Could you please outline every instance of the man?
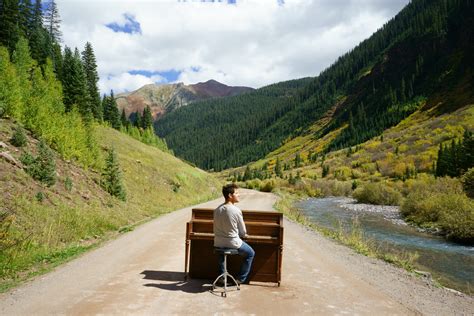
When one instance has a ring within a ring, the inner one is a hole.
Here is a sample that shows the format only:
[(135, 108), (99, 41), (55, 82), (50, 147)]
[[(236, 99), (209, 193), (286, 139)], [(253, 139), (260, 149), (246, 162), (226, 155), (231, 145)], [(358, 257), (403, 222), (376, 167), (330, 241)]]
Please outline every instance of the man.
[[(234, 204), (239, 202), (239, 194), (237, 185), (233, 184), (228, 184), (223, 187), (222, 192), (226, 201), (214, 210), (214, 247), (238, 249), (238, 254), (244, 258), (237, 281), (240, 283), (248, 282), (248, 278), (249, 274), (255, 254), (254, 250), (245, 242), (241, 239), (246, 235), (246, 227), (243, 218), (242, 211)], [(219, 254), (219, 274), (223, 273), (224, 269), (224, 256)]]

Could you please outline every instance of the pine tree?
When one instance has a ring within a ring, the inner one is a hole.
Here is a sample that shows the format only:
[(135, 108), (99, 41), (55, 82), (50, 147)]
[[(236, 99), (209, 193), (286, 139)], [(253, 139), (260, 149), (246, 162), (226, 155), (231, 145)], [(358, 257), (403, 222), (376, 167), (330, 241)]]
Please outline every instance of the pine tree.
[(122, 183), (122, 174), (120, 168), (115, 150), (113, 148), (108, 151), (108, 155), (106, 159), (106, 165), (102, 173), (101, 186), (110, 194), (118, 198), (123, 201), (127, 200), (126, 199), (126, 195), (124, 187)]
[(249, 166), (250, 165), (247, 165), (244, 173), (242, 181), (246, 181), (251, 179), (252, 175), (251, 174), (251, 170)]
[(20, 158), (26, 166), (26, 172), (36, 180), (40, 181), (44, 183), (48, 186), (54, 185), (56, 181), (56, 166), (53, 152), (48, 146), (42, 138), (37, 146), (38, 154), (36, 157), (34, 157), (28, 154), (25, 155)]
[(54, 185), (56, 181), (56, 166), (53, 153), (46, 143), (42, 139), (38, 145), (38, 155), (35, 162), (39, 172), (37, 179), (44, 183), (48, 186)]
[(105, 113), (108, 101), (108, 96), (107, 98), (106, 94), (103, 94), (103, 96), (101, 102), (101, 108), (102, 116), (101, 120), (103, 121), (107, 120), (105, 118), (106, 114)]
[(142, 125), (143, 129), (147, 129), (152, 128), (153, 124), (153, 118), (152, 116), (150, 107), (148, 105), (144, 108), (143, 112), (142, 121)]
[(119, 113), (113, 91), (111, 89), (111, 94), (107, 99), (107, 101), (104, 108), (104, 121), (106, 121), (110, 123), (113, 128), (119, 130), (121, 126), (120, 114)]
[(61, 46), (56, 42), (52, 44), (51, 50), (51, 54), (49, 57), (51, 58), (56, 76), (60, 81), (61, 79), (62, 72), (63, 66), (63, 57), (61, 51)]
[(301, 162), (301, 158), (300, 153), (297, 153), (295, 156), (294, 162), (295, 168), (296, 168), (300, 167), (302, 163)]
[(121, 124), (123, 127), (128, 128), (130, 124), (129, 120), (127, 118), (125, 111), (125, 109), (122, 109), (121, 118)]
[(458, 151), (459, 146), (457, 142), (453, 139), (451, 142), (451, 146), (449, 147), (447, 152), (448, 156), (447, 175), (454, 177), (459, 176), (459, 149)]
[(30, 40), (30, 36), (32, 31), (34, 27), (34, 8), (32, 4), (31, 0), (20, 0), (19, 3), (19, 20), (21, 35)]
[(325, 178), (329, 173), (329, 166), (325, 165), (323, 165), (322, 168), (322, 178)]
[(26, 145), (27, 141), (26, 135), (22, 127), (18, 126), (19, 127), (15, 128), (14, 134), (13, 134), (11, 140), (10, 138), (10, 143), (16, 147), (22, 147)]
[(0, 45), (4, 46), (8, 49), (10, 53), (14, 50), (16, 44), (20, 36), (20, 27), (19, 23), (20, 19), (19, 8), (18, 0), (2, 0), (0, 3)]
[(135, 117), (134, 126), (138, 127), (136, 128), (141, 128), (142, 126), (142, 119), (141, 114), (137, 110)]
[(460, 153), (460, 163), (461, 173), (465, 172), (469, 169), (473, 167), (474, 167), (474, 138), (471, 132), (466, 130), (463, 135), (463, 139), (461, 144)]
[(50, 0), (48, 5), (44, 14), (44, 22), (52, 43), (53, 42), (60, 43), (62, 34), (60, 30), (60, 25), (61, 21), (58, 10), (57, 5), (55, 0)]
[(440, 144), (438, 152), (438, 156), (437, 160), (436, 167), (435, 175), (438, 177), (446, 175), (447, 169), (446, 163), (445, 152), (443, 144)]
[(275, 175), (281, 178), (282, 178), (282, 174), (283, 175), (281, 162), (278, 156), (276, 161), (275, 168)]
[(75, 105), (83, 117), (87, 117), (91, 113), (88, 107), (89, 96), (88, 96), (86, 84), (86, 80), (80, 57), (79, 52), (76, 48), (73, 56), (71, 49), (66, 46), (64, 52), (64, 64), (61, 78), (62, 80), (64, 92), (64, 103), (67, 111), (70, 112)]
[(90, 97), (89, 106), (93, 115), (96, 120), (101, 121), (103, 115), (101, 105), (99, 90), (97, 85), (99, 80), (97, 69), (96, 59), (93, 50), (92, 46), (88, 41), (82, 54), (82, 61), (85, 74), (87, 90)]
[(36, 0), (33, 13), (33, 18), (29, 38), (31, 50), (32, 57), (40, 64), (44, 64), (48, 55), (50, 51), (48, 38), (49, 36), (47, 32), (43, 26), (43, 22), (42, 7), (41, 0)]

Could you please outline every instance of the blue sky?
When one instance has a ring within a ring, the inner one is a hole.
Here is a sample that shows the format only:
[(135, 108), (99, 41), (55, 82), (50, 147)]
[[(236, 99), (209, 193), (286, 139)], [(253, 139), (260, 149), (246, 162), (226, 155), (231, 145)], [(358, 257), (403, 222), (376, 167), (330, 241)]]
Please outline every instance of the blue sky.
[(128, 13), (124, 13), (123, 18), (125, 19), (125, 23), (119, 23), (115, 22), (107, 24), (105, 26), (111, 29), (115, 32), (120, 32), (132, 34), (141, 34), (142, 32), (140, 27), (140, 23), (137, 21), (133, 15)]
[(191, 84), (214, 79), (228, 85), (250, 86), (255, 88), (281, 81), (317, 75), (342, 55), (372, 34), (407, 4), (409, 0), (234, 0), (227, 1), (138, 0), (56, 0), (62, 20), (63, 44), (82, 50), (86, 42), (91, 42), (96, 55), (100, 79), (99, 85), (102, 92), (108, 92), (112, 89), (117, 93), (134, 90), (146, 84), (154, 83), (158, 84), (180, 82)]

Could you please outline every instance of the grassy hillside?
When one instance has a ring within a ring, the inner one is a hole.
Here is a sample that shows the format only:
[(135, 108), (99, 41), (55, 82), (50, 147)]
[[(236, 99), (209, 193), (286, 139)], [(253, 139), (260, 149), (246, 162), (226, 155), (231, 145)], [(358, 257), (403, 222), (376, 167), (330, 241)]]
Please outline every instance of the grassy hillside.
[[(436, 116), (437, 108), (417, 111), (392, 128), (386, 130), (382, 134), (356, 146), (328, 153), (323, 150), (332, 137), (336, 137), (337, 131), (322, 138), (316, 138), (311, 135), (300, 136), (289, 141), (285, 145), (258, 161), (247, 166), (225, 171), (219, 174), (229, 180), (243, 181), (245, 186), (267, 191), (282, 187), (290, 192), (317, 197), (326, 196), (352, 196), (362, 203), (389, 205), (400, 205), (401, 211), (406, 220), (422, 227), (444, 235), (449, 239), (468, 244), (474, 244), (474, 201), (472, 200), (473, 172), (472, 167), (462, 178), (434, 177), (434, 167), (441, 143), (445, 146), (464, 137), (464, 131), (474, 131), (474, 106), (471, 104), (452, 112)], [(319, 122), (311, 127), (317, 134), (329, 120)], [(277, 174), (277, 161), (284, 167), (279, 178)]]
[(13, 147), (9, 142), (16, 124), (9, 120), (0, 119), (0, 142), (5, 143), (0, 149), (2, 155), (8, 154), (19, 163), (0, 157), (0, 191), (2, 192), (0, 206), (0, 290), (4, 290), (17, 282), (35, 274), (43, 272), (60, 263), (119, 233), (129, 231), (135, 225), (160, 215), (182, 207), (210, 199), (218, 194), (219, 182), (213, 177), (201, 170), (188, 165), (169, 154), (135, 140), (113, 129), (100, 126), (95, 127), (99, 146), (104, 149), (113, 146), (117, 153), (123, 174), (123, 180), (128, 200), (124, 202), (112, 197), (99, 186), (100, 170), (85, 170), (70, 161), (63, 160), (55, 153), (57, 180), (53, 186), (48, 187), (32, 179), (21, 166), (20, 157), (25, 152), (35, 153), (38, 140), (28, 133), (26, 146), (21, 148)]
[[(266, 163), (270, 171), (275, 165), (277, 159), (291, 168), (282, 172), (287, 176), (292, 172), (295, 176), (297, 172), (308, 178), (322, 178), (322, 165), (326, 166), (330, 169), (325, 179), (350, 180), (361, 180), (403, 179), (408, 167), (420, 173), (432, 171), (433, 163), (436, 159), (440, 142), (446, 144), (453, 139), (459, 139), (463, 134), (464, 130), (474, 131), (474, 105), (468, 105), (456, 111), (438, 116), (431, 116), (438, 109), (434, 108), (428, 111), (417, 111), (392, 128), (386, 130), (379, 136), (373, 138), (357, 146), (324, 154), (323, 149), (331, 139), (337, 134), (338, 130), (322, 138), (316, 138), (310, 134), (300, 136), (291, 140), (262, 159), (250, 165), (253, 169), (261, 169)], [(326, 121), (322, 120), (310, 127), (316, 133), (324, 127)], [(301, 167), (295, 167), (295, 158), (298, 153), (301, 158)], [(227, 175), (232, 175), (234, 171), (244, 173), (244, 167), (227, 171)]]

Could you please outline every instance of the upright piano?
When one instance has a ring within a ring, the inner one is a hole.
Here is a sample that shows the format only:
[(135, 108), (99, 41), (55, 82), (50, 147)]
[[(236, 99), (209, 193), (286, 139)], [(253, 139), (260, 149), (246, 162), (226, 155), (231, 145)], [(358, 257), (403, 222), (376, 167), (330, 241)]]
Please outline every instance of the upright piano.
[[(283, 214), (271, 211), (258, 211), (242, 210), (243, 216), (246, 227), (248, 236), (244, 239), (255, 251), (255, 256), (249, 277), (249, 281), (268, 282), (281, 283), (281, 273), (283, 242)], [(214, 252), (213, 241), (214, 241), (213, 226), (213, 213), (214, 209), (204, 208), (196, 208), (192, 210), (191, 219), (186, 225), (185, 262), (185, 275), (190, 277), (200, 279), (215, 279), (218, 275), (218, 264), (217, 256)], [(242, 262), (242, 257), (236, 255), (227, 257), (227, 263), (228, 271), (233, 275), (238, 275), (239, 270)]]

